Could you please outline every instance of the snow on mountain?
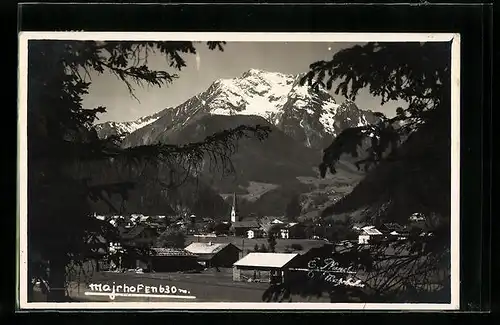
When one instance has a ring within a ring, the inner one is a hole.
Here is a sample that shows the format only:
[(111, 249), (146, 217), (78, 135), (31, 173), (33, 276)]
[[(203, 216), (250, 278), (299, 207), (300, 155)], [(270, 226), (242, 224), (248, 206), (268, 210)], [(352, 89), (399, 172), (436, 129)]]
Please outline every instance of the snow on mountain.
[(236, 114), (247, 115), (257, 115), (267, 118), (270, 114), (278, 112), (286, 102), (288, 94), (292, 91), (294, 82), (294, 77), (277, 73), (271, 73), (253, 69), (245, 73), (241, 78), (218, 80), (213, 84), (210, 90), (217, 94), (217, 97), (211, 102), (207, 104), (212, 114), (223, 115), (232, 115)]
[[(206, 108), (211, 114), (222, 115), (255, 115), (267, 118), (271, 124), (279, 125), (284, 108), (288, 103), (293, 102), (289, 109), (293, 110), (296, 114), (305, 113), (318, 116), (323, 127), (330, 133), (334, 134), (333, 124), (336, 111), (339, 106), (331, 96), (322, 89), (319, 94), (314, 93), (308, 86), (299, 84), (300, 75), (296, 76), (251, 69), (243, 74), (240, 78), (217, 80), (208, 91), (214, 100), (206, 102)], [(316, 102), (316, 106), (310, 104)]]
[[(296, 140), (311, 148), (322, 148), (326, 145), (345, 128), (369, 124), (374, 122), (378, 119), (369, 111), (360, 110), (351, 100), (339, 104), (326, 90), (313, 91), (307, 84), (300, 86), (300, 80), (303, 75), (291, 75), (254, 69), (250, 69), (237, 78), (215, 80), (207, 90), (191, 98), (182, 104), (174, 108), (164, 110), (154, 115), (132, 122), (126, 122), (114, 124), (110, 123), (99, 127), (103, 129), (110, 129), (114, 127), (116, 133), (126, 132), (131, 134), (125, 137), (124, 146), (144, 145), (159, 142), (164, 133), (170, 130), (181, 128), (191, 119), (204, 115), (253, 115), (262, 117)], [(98, 130), (101, 136), (107, 136), (111, 131)]]
[(152, 115), (142, 117), (134, 121), (120, 122), (115, 122), (111, 121), (98, 124), (97, 123), (94, 127), (99, 137), (100, 138), (105, 138), (114, 135), (125, 136), (133, 132), (154, 122), (159, 119), (162, 115), (166, 113), (168, 109), (166, 109)]
[[(100, 137), (104, 137), (114, 134), (124, 134), (122, 145), (126, 147), (153, 144), (158, 142), (179, 144), (198, 141), (215, 132), (243, 124), (271, 124), (273, 131), (269, 139), (261, 143), (246, 139), (241, 141), (243, 149), (231, 158), (239, 173), (236, 179), (211, 175), (208, 171), (202, 174), (219, 193), (232, 192), (236, 186), (247, 186), (249, 182), (270, 183), (283, 186), (264, 197), (264, 202), (255, 203), (266, 207), (276, 207), (276, 200), (281, 200), (285, 207), (288, 202), (288, 191), (304, 192), (309, 189), (309, 185), (294, 180), (298, 177), (316, 177), (315, 167), (321, 158), (321, 150), (330, 145), (332, 140), (345, 129), (375, 123), (380, 119), (371, 112), (359, 109), (354, 102), (347, 100), (338, 104), (326, 90), (313, 91), (308, 85), (300, 85), (301, 75), (293, 75), (250, 69), (237, 78), (216, 80), (207, 89), (177, 106), (131, 122), (106, 122), (95, 127)], [(359, 176), (349, 178), (351, 174), (346, 172), (346, 183), (359, 181)]]

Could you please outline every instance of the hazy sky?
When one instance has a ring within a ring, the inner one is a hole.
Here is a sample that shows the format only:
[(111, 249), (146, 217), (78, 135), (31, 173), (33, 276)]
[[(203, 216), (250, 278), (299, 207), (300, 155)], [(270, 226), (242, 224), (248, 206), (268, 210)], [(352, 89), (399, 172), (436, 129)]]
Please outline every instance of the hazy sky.
[[(173, 83), (162, 88), (151, 87), (143, 88), (137, 86), (135, 91), (136, 99), (130, 95), (125, 84), (117, 79), (114, 75), (105, 74), (92, 77), (92, 82), (88, 95), (84, 98), (83, 107), (88, 108), (99, 106), (105, 106), (108, 112), (101, 115), (98, 123), (108, 121), (130, 121), (159, 111), (167, 107), (176, 106), (208, 88), (213, 81), (222, 78), (233, 78), (241, 76), (244, 72), (252, 68), (288, 74), (296, 74), (308, 71), (309, 64), (319, 60), (329, 60), (335, 52), (355, 45), (354, 43), (292, 42), (231, 42), (226, 45), (224, 52), (209, 50), (204, 43), (197, 44), (197, 55), (190, 54), (184, 56), (188, 66), (177, 72), (168, 67), (164, 57), (157, 55), (151, 55), (148, 59), (149, 66), (153, 69), (165, 70), (180, 75)], [(395, 113), (395, 109), (402, 104), (397, 102), (380, 105), (380, 98), (374, 97), (366, 91), (361, 91), (356, 100), (358, 107), (382, 112), (391, 116)], [(345, 98), (335, 95), (332, 90), (333, 97), (340, 103)]]

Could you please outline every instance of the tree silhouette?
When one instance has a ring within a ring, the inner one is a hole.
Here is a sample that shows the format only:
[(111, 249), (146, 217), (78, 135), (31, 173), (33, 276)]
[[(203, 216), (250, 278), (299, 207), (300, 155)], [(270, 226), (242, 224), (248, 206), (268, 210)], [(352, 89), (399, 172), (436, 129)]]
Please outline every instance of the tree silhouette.
[(270, 253), (271, 252), (275, 252), (275, 248), (277, 243), (276, 241), (277, 233), (276, 231), (269, 231), (268, 233), (268, 237), (267, 239)]
[[(28, 43), (28, 108), (27, 112), (28, 148), (28, 256), (29, 281), (34, 277), (47, 277), (38, 266), (40, 260), (49, 261), (49, 300), (58, 301), (65, 299), (65, 288), (66, 266), (73, 263), (82, 264), (88, 257), (87, 239), (90, 235), (103, 232), (90, 216), (89, 200), (105, 202), (114, 213), (121, 213), (125, 208), (129, 193), (139, 179), (153, 175), (157, 176), (157, 182), (167, 192), (179, 187), (207, 162), (216, 171), (226, 174), (232, 172), (231, 156), (237, 149), (237, 140), (244, 137), (255, 137), (260, 140), (265, 139), (270, 130), (264, 127), (243, 125), (214, 134), (199, 142), (182, 145), (157, 144), (130, 148), (120, 147), (120, 140), (115, 136), (99, 140), (93, 126), (99, 115), (106, 111), (104, 107), (86, 109), (82, 107), (82, 96), (87, 93), (90, 85), (92, 72), (113, 74), (126, 85), (134, 97), (134, 87), (156, 86), (161, 88), (179, 78), (175, 73), (151, 70), (148, 66), (148, 56), (154, 52), (165, 57), (165, 68), (180, 70), (187, 65), (183, 56), (197, 53), (193, 42), (139, 42), (55, 41), (35, 40)], [(210, 49), (223, 49), (224, 42), (206, 42)], [(122, 198), (120, 207), (113, 203), (111, 197), (118, 195)]]
[(296, 221), (298, 217), (299, 217), (302, 210), (300, 203), (299, 195), (295, 194), (295, 196), (294, 194), (290, 200), (290, 201), (286, 207), (285, 213), (285, 217), (291, 222)]
[(374, 125), (345, 129), (325, 151), (320, 170), (323, 177), (328, 169), (334, 174), (336, 164), (343, 153), (358, 157), (357, 150), (362, 140), (369, 138), (371, 142), (368, 159), (360, 163), (378, 163), (383, 157), (383, 153), (389, 148), (396, 148), (401, 140), (430, 120), (445, 122), (442, 127), (449, 125), (450, 93), (450, 66), (451, 44), (430, 42), (424, 43), (406, 43), (369, 43), (363, 46), (357, 46), (337, 52), (331, 61), (321, 61), (311, 64), (309, 72), (302, 78), (301, 83), (307, 83), (316, 89), (323, 87), (331, 89), (335, 80), (342, 80), (334, 92), (354, 101), (361, 89), (368, 88), (371, 94), (381, 98), (381, 105), (393, 100), (402, 100), (408, 103), (407, 108), (399, 107), (395, 118), (387, 118), (383, 113), (376, 113), (382, 120)]
[(159, 235), (158, 240), (158, 244), (160, 247), (173, 248), (183, 248), (185, 247), (185, 243), (186, 237), (184, 233), (182, 231), (174, 229), (168, 229), (164, 232)]
[(335, 167), (342, 154), (358, 157), (358, 149), (367, 139), (370, 143), (367, 158), (357, 161), (358, 168), (372, 167), (371, 172), (356, 187), (351, 193), (324, 211), (323, 217), (337, 213), (345, 213), (365, 209), (364, 217), (370, 221), (407, 219), (414, 212), (425, 213), (430, 221), (426, 228), (432, 235), (421, 236), (421, 231), (410, 233), (405, 241), (385, 241), (377, 245), (355, 245), (325, 253), (324, 258), (332, 258), (344, 267), (355, 267), (365, 286), (361, 288), (352, 288), (310, 278), (303, 274), (293, 278), (289, 282), (271, 290), (279, 298), (294, 294), (306, 296), (320, 296), (326, 293), (332, 302), (356, 299), (366, 302), (445, 302), (450, 300), (450, 179), (450, 116), (451, 108), (450, 43), (429, 42), (425, 43), (388, 43), (359, 45), (337, 52), (330, 61), (321, 61), (311, 64), (309, 73), (300, 81), (316, 89), (323, 87), (331, 89), (335, 80), (340, 82), (335, 92), (354, 101), (360, 89), (368, 89), (371, 94), (381, 98), (381, 104), (395, 100), (405, 101), (408, 106), (399, 108), (395, 117), (389, 118), (382, 114), (377, 115), (382, 119), (376, 124), (347, 129), (340, 134), (324, 152), (323, 160), (319, 167), (321, 176), (325, 177), (327, 172), (336, 173)]

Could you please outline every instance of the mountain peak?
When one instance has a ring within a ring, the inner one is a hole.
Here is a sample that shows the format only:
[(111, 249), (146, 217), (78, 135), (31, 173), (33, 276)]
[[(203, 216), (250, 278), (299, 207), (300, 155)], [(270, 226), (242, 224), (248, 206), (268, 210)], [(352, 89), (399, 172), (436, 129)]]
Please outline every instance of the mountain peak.
[(275, 78), (286, 79), (295, 78), (296, 76), (292, 74), (286, 74), (279, 72), (275, 72), (259, 69), (251, 68), (243, 73), (241, 77), (241, 78), (256, 77), (277, 79)]
[[(300, 85), (299, 80), (301, 75), (286, 74), (251, 68), (238, 77), (215, 80), (210, 87), (176, 107), (168, 110), (168, 114), (163, 114), (123, 125), (123, 129), (127, 129), (128, 133), (137, 133), (132, 137), (141, 141), (128, 141), (131, 145), (155, 143), (161, 138), (163, 133), (173, 128), (182, 128), (199, 116), (208, 115), (246, 115), (259, 116), (302, 143), (308, 147), (321, 148), (339, 134), (345, 128), (369, 124), (373, 119), (371, 112), (361, 110), (351, 101), (346, 101), (338, 104), (332, 96), (325, 90), (317, 92), (307, 85)], [(141, 129), (138, 133), (134, 132), (140, 125)]]
[(135, 120), (130, 121), (120, 122), (110, 121), (96, 124), (94, 128), (100, 138), (106, 138), (112, 135), (117, 135), (121, 136), (129, 134), (150, 124), (154, 122), (160, 118), (164, 115), (168, 113), (171, 108), (167, 108), (148, 116), (144, 116)]
[(259, 69), (251, 68), (243, 73), (242, 77), (253, 75), (259, 75), (263, 73), (267, 73), (267, 71)]

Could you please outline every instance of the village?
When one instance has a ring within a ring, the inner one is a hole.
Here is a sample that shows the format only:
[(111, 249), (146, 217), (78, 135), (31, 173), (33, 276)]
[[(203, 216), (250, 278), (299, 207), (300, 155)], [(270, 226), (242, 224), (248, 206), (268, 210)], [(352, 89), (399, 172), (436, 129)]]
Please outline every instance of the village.
[[(407, 226), (394, 223), (383, 223), (378, 227), (364, 223), (351, 225), (349, 229), (341, 228), (344, 233), (337, 237), (337, 241), (323, 229), (330, 226), (308, 221), (289, 222), (284, 216), (273, 217), (265, 216), (257, 218), (241, 218), (238, 213), (236, 194), (234, 196), (231, 214), (224, 220), (216, 221), (211, 218), (199, 217), (194, 215), (180, 216), (147, 216), (139, 214), (132, 214), (128, 216), (110, 216), (94, 215), (94, 218), (116, 230), (118, 237), (113, 242), (98, 235), (88, 240), (96, 244), (92, 257), (95, 274), (93, 278), (102, 281), (115, 281), (125, 276), (128, 281), (148, 278), (158, 282), (167, 279), (193, 287), (197, 285), (201, 288), (209, 286), (221, 286), (235, 290), (266, 290), (261, 286), (269, 283), (286, 281), (290, 274), (290, 270), (303, 270), (310, 265), (310, 261), (320, 256), (330, 256), (334, 250), (341, 248), (363, 247), (367, 248), (388, 241), (405, 241), (410, 233), (409, 224), (425, 224), (425, 217), (418, 214), (410, 215)], [(420, 236), (431, 236), (431, 233), (420, 227)], [(217, 302), (224, 297), (206, 297), (206, 302), (214, 298)], [(239, 296), (244, 293), (234, 293)], [(212, 294), (218, 290), (211, 290)]]

